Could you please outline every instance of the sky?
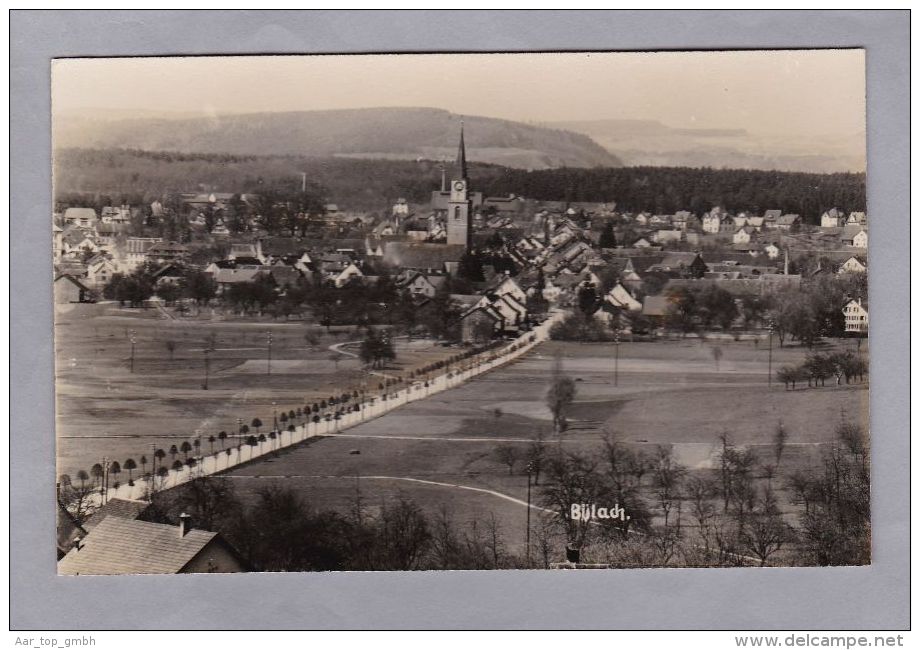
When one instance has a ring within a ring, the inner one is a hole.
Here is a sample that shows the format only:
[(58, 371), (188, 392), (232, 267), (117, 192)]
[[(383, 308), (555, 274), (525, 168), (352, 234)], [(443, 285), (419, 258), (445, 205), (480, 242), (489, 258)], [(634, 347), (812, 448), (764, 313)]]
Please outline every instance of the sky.
[(519, 54), (373, 55), (81, 59), (55, 60), (52, 71), (52, 100), (55, 113), (105, 109), (148, 117), (158, 113), (211, 114), (409, 106), (442, 108), (455, 113), (534, 122), (611, 119), (652, 119), (677, 128), (742, 128), (754, 133), (848, 136), (865, 132), (865, 66), (863, 50), (797, 50), (787, 51)]

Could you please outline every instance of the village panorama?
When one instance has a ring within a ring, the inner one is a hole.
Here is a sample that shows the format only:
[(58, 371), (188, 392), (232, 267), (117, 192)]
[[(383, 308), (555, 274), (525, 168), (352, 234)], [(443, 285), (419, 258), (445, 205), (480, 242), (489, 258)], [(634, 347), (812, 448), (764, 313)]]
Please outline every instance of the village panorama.
[[(354, 187), (333, 196), (310, 172), (251, 175), (232, 185), (196, 179), (197, 192), (145, 187), (119, 193), (57, 189), (53, 227), (57, 417), (58, 560), (60, 574), (274, 571), (785, 566), (853, 565), (870, 562), (868, 414), (867, 218), (864, 175), (673, 168), (552, 168), (527, 172), (475, 161), (467, 154), (473, 126), (456, 120), (450, 126), (455, 158), (393, 162), (401, 175), (381, 192), (377, 162), (336, 159)], [(56, 183), (91, 167), (118, 168), (126, 159), (216, 169), (248, 162), (231, 156), (88, 151), (57, 153)]]

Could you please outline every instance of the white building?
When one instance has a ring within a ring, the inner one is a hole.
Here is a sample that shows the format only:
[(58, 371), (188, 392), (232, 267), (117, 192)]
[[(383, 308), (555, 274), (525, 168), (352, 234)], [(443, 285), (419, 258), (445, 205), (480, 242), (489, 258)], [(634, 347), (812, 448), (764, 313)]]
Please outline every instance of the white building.
[(864, 334), (868, 332), (868, 302), (864, 302), (861, 298), (851, 300), (844, 305), (843, 310), (845, 318), (845, 332), (850, 333)]

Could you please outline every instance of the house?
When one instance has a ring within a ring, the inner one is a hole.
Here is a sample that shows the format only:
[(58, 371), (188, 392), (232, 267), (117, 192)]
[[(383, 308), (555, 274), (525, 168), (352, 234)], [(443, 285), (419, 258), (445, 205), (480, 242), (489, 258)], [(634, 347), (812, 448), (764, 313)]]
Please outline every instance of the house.
[(113, 275), (119, 271), (118, 265), (109, 257), (105, 255), (96, 255), (87, 262), (86, 279), (89, 286), (100, 289), (106, 285), (111, 280)]
[(386, 242), (383, 259), (385, 263), (399, 268), (416, 270), (430, 273), (434, 271), (446, 271), (450, 273), (455, 272), (466, 249), (465, 245), (434, 244), (410, 242)]
[(780, 230), (790, 232), (796, 232), (800, 229), (802, 222), (800, 215), (796, 214), (784, 214), (777, 219), (775, 227)]
[(334, 283), (337, 288), (340, 288), (353, 279), (365, 277), (363, 273), (354, 263), (349, 263), (346, 267), (332, 277)]
[(261, 239), (254, 242), (238, 242), (232, 243), (227, 257), (231, 260), (243, 257), (248, 258), (257, 258), (262, 264), (267, 261), (263, 253), (262, 244)]
[(746, 220), (748, 226), (752, 228), (757, 232), (759, 232), (763, 229), (764, 225), (764, 217), (756, 215), (747, 215)]
[(147, 260), (147, 251), (156, 244), (161, 243), (163, 239), (157, 238), (130, 237), (125, 240), (124, 245), (120, 247), (116, 247), (116, 256), (120, 265), (127, 273), (143, 265)]
[(67, 274), (61, 274), (53, 281), (55, 304), (64, 304), (90, 302), (91, 292), (90, 288), (72, 276)]
[(223, 293), (233, 286), (242, 283), (253, 282), (263, 276), (263, 271), (258, 267), (254, 268), (220, 268), (214, 276), (218, 289), (218, 293)]
[(670, 301), (668, 297), (663, 295), (655, 295), (653, 296), (646, 296), (643, 302), (641, 314), (651, 319), (660, 321), (667, 317), (669, 313)]
[(857, 248), (868, 248), (868, 233), (862, 226), (845, 226), (841, 234), (841, 242), (849, 246)]
[(460, 318), (461, 338), (464, 342), (485, 342), (491, 339), (495, 331), (504, 328), (501, 316), (492, 309), (488, 307), (477, 306), (465, 312)]
[(846, 220), (846, 225), (852, 225), (867, 226), (867, 217), (865, 212), (851, 212)]
[(494, 213), (498, 215), (509, 216), (517, 215), (522, 209), (524, 205), (523, 199), (512, 194), (506, 197), (489, 197), (484, 200), (482, 206), (483, 211), (487, 213)]
[(733, 234), (733, 244), (750, 244), (754, 229), (749, 226), (742, 226)]
[(63, 215), (63, 221), (65, 225), (75, 225), (81, 228), (93, 228), (97, 222), (97, 214), (94, 208), (82, 208), (72, 207), (66, 209)]
[(408, 279), (400, 284), (400, 288), (409, 291), (413, 297), (421, 297), (432, 298), (437, 292), (446, 282), (446, 275), (425, 274), (420, 272), (412, 272)]
[(498, 314), (502, 318), (503, 324), (504, 331), (517, 331), (526, 320), (527, 314), (527, 310), (525, 305), (510, 294), (503, 294), (492, 299), (488, 306)]
[(194, 529), (190, 526), (188, 515), (183, 515), (178, 526), (135, 520), (114, 516), (107, 516), (83, 538), (75, 541), (73, 548), (58, 562), (58, 574), (63, 575), (177, 574), (182, 573), (233, 573), (247, 571), (247, 565), (237, 551), (218, 533)]
[(622, 284), (618, 282), (611, 289), (604, 297), (604, 301), (615, 307), (635, 312), (641, 311), (643, 306)]
[(647, 271), (656, 271), (668, 273), (677, 273), (681, 275), (688, 275), (692, 277), (699, 278), (703, 276), (708, 269), (707, 264), (699, 253), (691, 252), (675, 252), (666, 254), (659, 262), (648, 267)]
[(842, 310), (845, 318), (845, 332), (855, 334), (866, 334), (868, 331), (868, 302), (863, 302), (861, 298), (849, 300), (844, 306)]
[(159, 263), (168, 262), (183, 259), (188, 253), (188, 248), (181, 244), (174, 242), (159, 242), (154, 244), (147, 249), (147, 261)]
[(151, 510), (152, 506), (150, 502), (117, 498), (110, 498), (101, 506), (94, 511), (83, 523), (81, 527), (85, 534), (90, 532), (107, 517), (117, 517), (123, 519), (135, 520)]
[(679, 229), (673, 230), (665, 229), (655, 231), (652, 235), (652, 239), (658, 244), (673, 243), (678, 243), (682, 240), (683, 231)]
[(700, 220), (692, 213), (688, 211), (677, 211), (672, 218), (672, 224), (674, 227), (685, 231), (689, 228), (698, 228), (700, 225)]
[(153, 275), (155, 286), (158, 288), (168, 284), (177, 286), (185, 275), (180, 268), (171, 264), (167, 264), (156, 271)]
[(407, 216), (409, 213), (409, 206), (407, 200), (404, 198), (398, 198), (392, 207), (392, 216), (396, 217)]
[(649, 248), (653, 245), (645, 237), (641, 237), (634, 242), (631, 247), (640, 249), (643, 248)]
[(64, 231), (61, 238), (64, 253), (75, 258), (81, 258), (86, 253), (95, 253), (99, 251), (99, 247), (93, 237), (83, 230), (77, 227), (72, 227)]
[(130, 222), (131, 212), (129, 206), (125, 205), (119, 206), (107, 206), (102, 208), (100, 216), (101, 222), (107, 224), (126, 224)]
[(840, 266), (838, 270), (838, 274), (851, 273), (865, 273), (867, 270), (867, 264), (865, 258), (857, 256), (851, 256), (844, 262)]
[(53, 260), (56, 262), (60, 260), (64, 252), (63, 239), (63, 234), (64, 230), (55, 223), (53, 226), (53, 241), (52, 248)]
[(502, 278), (493, 286), (485, 291), (498, 296), (510, 295), (515, 298), (518, 302), (522, 304), (526, 302), (526, 293), (521, 287), (516, 280), (506, 275)]
[(782, 210), (766, 210), (763, 216), (763, 227), (766, 229), (774, 229), (777, 227), (777, 223), (782, 214)]
[(705, 233), (716, 234), (720, 232), (722, 220), (725, 215), (720, 207), (715, 207), (704, 214), (702, 218), (702, 228)]
[(57, 559), (59, 560), (65, 556), (73, 546), (74, 542), (85, 536), (87, 531), (83, 528), (69, 511), (58, 500), (56, 529), (57, 541)]
[(119, 236), (126, 236), (130, 231), (130, 225), (121, 223), (110, 222), (108, 223), (102, 222), (97, 225), (95, 229), (97, 243), (100, 247), (112, 251)]
[(835, 207), (824, 212), (821, 216), (820, 224), (822, 228), (836, 228), (845, 225), (845, 217), (841, 211)]

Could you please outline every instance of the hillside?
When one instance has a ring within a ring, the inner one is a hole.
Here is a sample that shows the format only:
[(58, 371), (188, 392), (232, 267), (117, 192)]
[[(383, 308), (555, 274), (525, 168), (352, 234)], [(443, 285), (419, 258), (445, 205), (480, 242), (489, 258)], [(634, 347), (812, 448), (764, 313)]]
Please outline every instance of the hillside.
[[(103, 113), (56, 116), (54, 127), (55, 148), (116, 148), (237, 155), (293, 155), (315, 157), (355, 157), (359, 158), (452, 160), (456, 154), (460, 117), (445, 110), (426, 108), (370, 108), (366, 109), (227, 115), (191, 118), (187, 117), (125, 119)], [(469, 160), (525, 169), (541, 169), (557, 167), (611, 167), (620, 165), (619, 159), (585, 135), (486, 117), (464, 116)]]
[(673, 128), (655, 120), (606, 119), (586, 121), (551, 122), (543, 126), (568, 130), (586, 135), (617, 155), (627, 166), (673, 166), (758, 169), (818, 173), (865, 172), (865, 134), (856, 134), (851, 138), (830, 137), (817, 134), (802, 136), (789, 134), (777, 135), (755, 134), (742, 129)]

